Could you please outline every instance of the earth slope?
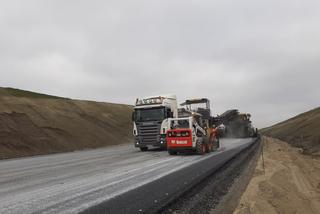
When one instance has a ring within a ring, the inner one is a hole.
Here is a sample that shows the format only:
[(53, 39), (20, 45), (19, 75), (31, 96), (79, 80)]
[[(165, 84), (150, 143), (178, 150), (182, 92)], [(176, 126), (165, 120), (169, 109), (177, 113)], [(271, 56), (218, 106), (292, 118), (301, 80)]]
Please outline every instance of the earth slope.
[(265, 135), (280, 139), (289, 143), (292, 145), (303, 148), (305, 154), (320, 155), (320, 107), (312, 110), (301, 114), (290, 119), (270, 127), (261, 130), (260, 132)]
[(102, 147), (115, 144), (128, 143), (131, 141), (131, 132), (132, 128), (131, 117), (132, 107), (127, 105), (87, 101), (75, 100), (9, 88), (0, 88), (0, 159), (63, 152)]

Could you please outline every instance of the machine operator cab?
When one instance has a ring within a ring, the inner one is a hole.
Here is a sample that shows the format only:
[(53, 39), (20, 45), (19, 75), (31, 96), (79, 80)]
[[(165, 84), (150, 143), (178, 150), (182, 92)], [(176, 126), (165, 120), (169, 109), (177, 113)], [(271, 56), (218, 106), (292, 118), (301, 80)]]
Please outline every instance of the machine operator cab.
[(185, 102), (180, 105), (184, 107), (187, 109), (187, 110), (201, 114), (204, 119), (210, 120), (211, 116), (210, 103), (209, 99), (205, 98), (200, 98), (198, 99), (189, 99), (185, 101)]

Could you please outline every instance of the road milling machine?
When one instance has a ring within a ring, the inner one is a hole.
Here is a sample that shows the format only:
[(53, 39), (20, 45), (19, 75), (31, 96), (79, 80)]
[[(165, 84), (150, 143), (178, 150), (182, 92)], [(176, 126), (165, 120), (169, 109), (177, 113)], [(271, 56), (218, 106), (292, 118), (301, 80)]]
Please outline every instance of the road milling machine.
[(222, 124), (225, 128), (224, 136), (227, 137), (243, 138), (252, 137), (256, 137), (258, 133), (257, 134), (257, 129), (255, 129), (252, 125), (252, 121), (250, 120), (251, 116), (249, 113), (240, 113), (237, 109), (233, 109), (227, 111), (215, 118), (215, 122), (218, 127)]

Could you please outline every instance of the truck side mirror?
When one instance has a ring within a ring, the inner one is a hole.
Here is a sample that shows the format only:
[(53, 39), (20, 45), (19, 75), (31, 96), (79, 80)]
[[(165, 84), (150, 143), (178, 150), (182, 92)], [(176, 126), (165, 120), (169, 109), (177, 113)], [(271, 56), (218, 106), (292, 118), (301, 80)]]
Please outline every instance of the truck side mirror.
[(135, 121), (135, 116), (133, 111), (132, 114), (132, 121)]

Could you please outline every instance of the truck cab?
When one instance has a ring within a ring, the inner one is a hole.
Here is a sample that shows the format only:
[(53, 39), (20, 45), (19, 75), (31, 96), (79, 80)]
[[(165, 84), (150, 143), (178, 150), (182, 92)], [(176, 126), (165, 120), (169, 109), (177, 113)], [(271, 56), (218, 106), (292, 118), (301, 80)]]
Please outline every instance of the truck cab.
[(134, 145), (142, 151), (146, 151), (149, 147), (164, 148), (164, 150), (167, 146), (166, 139), (166, 132), (168, 129), (168, 118), (174, 118), (178, 117), (177, 99), (175, 95), (161, 95), (159, 96), (154, 96), (143, 98), (137, 98), (134, 109), (133, 116), (132, 114), (133, 125)]

